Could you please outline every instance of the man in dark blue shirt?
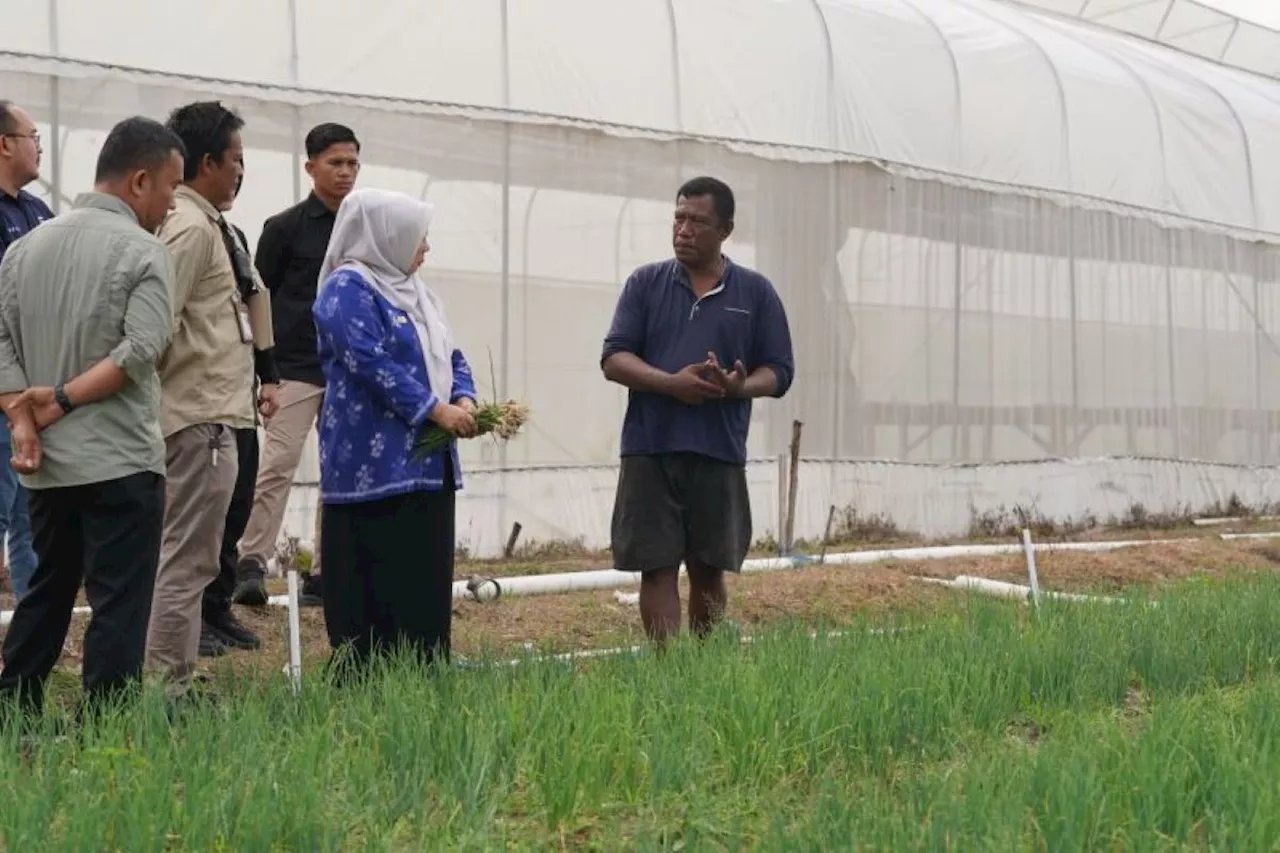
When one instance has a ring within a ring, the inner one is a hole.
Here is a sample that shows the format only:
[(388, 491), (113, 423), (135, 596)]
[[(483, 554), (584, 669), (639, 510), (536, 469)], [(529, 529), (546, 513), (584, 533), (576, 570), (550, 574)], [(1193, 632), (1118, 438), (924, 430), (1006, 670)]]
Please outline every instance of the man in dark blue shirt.
[[(0, 260), (10, 245), (54, 215), (45, 203), (22, 188), (38, 178), (42, 151), (39, 134), (28, 113), (8, 101), (0, 101)], [(6, 533), (8, 538), (8, 566), (11, 586), (17, 600), (26, 595), (37, 561), (33, 547), (27, 492), (8, 463), (12, 451), (8, 419), (0, 416), (0, 549), (4, 548)]]
[(641, 266), (626, 281), (604, 344), (601, 363), (606, 378), (630, 389), (622, 432), (621, 468), (612, 521), (612, 547), (615, 569), (642, 573), (640, 604), (642, 620), (649, 638), (660, 644), (680, 629), (678, 574), (682, 560), (690, 579), (689, 617), (691, 630), (705, 636), (723, 614), (727, 599), (723, 573), (740, 571), (752, 538), (752, 521), (745, 471), (747, 437), (754, 397), (783, 397), (794, 377), (794, 360), (786, 313), (772, 284), (761, 274), (733, 263), (720, 249), (733, 230), (735, 201), (730, 187), (713, 178), (700, 177), (683, 184), (677, 195), (673, 229), (674, 259)]

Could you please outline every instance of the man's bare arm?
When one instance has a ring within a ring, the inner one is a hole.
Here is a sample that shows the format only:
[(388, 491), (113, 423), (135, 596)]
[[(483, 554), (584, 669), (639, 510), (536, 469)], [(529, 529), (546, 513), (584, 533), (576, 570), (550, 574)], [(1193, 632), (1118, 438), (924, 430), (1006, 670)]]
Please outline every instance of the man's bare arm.
[(76, 406), (88, 405), (114, 396), (122, 390), (129, 380), (128, 373), (114, 362), (113, 358), (108, 356), (64, 384), (64, 390), (70, 402)]
[[(78, 407), (101, 401), (117, 394), (129, 381), (128, 373), (114, 362), (113, 357), (108, 356), (80, 374), (64, 383), (63, 389), (67, 399), (73, 406)], [(57, 399), (55, 389), (48, 386), (36, 386), (28, 389), (20, 395), (12, 395), (11, 409), (7, 409), (12, 420), (16, 413), (25, 413), (32, 418), (36, 429), (42, 430), (61, 420), (65, 413)]]
[(778, 384), (778, 379), (774, 369), (768, 366), (762, 366), (755, 369), (745, 380), (741, 388), (736, 395), (738, 398), (752, 399), (774, 395)]
[(636, 391), (658, 394), (666, 394), (670, 393), (672, 375), (666, 372), (651, 366), (638, 356), (629, 352), (615, 352), (603, 362), (603, 371), (606, 379)]

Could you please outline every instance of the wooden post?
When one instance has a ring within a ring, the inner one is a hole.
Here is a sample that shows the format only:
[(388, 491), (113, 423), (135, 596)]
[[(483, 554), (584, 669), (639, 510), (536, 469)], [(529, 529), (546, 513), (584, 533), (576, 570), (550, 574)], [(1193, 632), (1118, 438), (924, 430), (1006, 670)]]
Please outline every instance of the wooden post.
[(508, 539), (504, 548), (504, 559), (511, 559), (515, 549), (517, 541), (522, 529), (522, 525), (517, 521), (513, 525)]
[(793, 548), (794, 540), (795, 511), (797, 497), (801, 433), (803, 425), (802, 421), (794, 420), (792, 427), (792, 437), (789, 458), (789, 478), (786, 519), (785, 544), (785, 553), (790, 554)]
[(825, 563), (825, 556), (830, 542), (831, 530), (837, 509), (834, 504), (830, 506), (828, 517), (824, 531), (820, 555), (820, 564)]

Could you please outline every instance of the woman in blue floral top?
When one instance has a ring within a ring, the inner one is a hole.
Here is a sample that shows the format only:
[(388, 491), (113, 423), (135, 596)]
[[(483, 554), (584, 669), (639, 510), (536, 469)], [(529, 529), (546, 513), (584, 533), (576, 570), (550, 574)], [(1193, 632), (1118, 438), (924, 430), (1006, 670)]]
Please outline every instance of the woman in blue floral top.
[(326, 388), (319, 426), (322, 515), (321, 559), (325, 569), (324, 614), (332, 648), (349, 648), (355, 664), (368, 664), (373, 654), (405, 644), (428, 660), (449, 660), (455, 531), (455, 492), (463, 486), (456, 445), (421, 459), (412, 447), (429, 420), (461, 438), (475, 435), (475, 387), (469, 366), (456, 345), (439, 301), (416, 274), (428, 250), (426, 238), (434, 207), (399, 193), (364, 188), (348, 194), (339, 208), (321, 272), (321, 283), (313, 309)]

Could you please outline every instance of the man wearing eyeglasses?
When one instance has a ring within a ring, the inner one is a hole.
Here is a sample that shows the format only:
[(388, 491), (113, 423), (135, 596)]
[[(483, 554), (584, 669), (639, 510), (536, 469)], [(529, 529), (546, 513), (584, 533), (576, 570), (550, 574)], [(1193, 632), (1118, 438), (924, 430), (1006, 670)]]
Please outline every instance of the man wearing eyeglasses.
[[(46, 204), (23, 188), (38, 178), (42, 152), (40, 137), (30, 116), (22, 109), (7, 101), (0, 101), (0, 260), (11, 244), (54, 215)], [(18, 600), (26, 595), (37, 561), (33, 547), (27, 492), (10, 466), (0, 462), (0, 554), (4, 553), (5, 538), (7, 533), (7, 562), (11, 587)], [(0, 459), (6, 460), (12, 454), (8, 418), (0, 417)]]

